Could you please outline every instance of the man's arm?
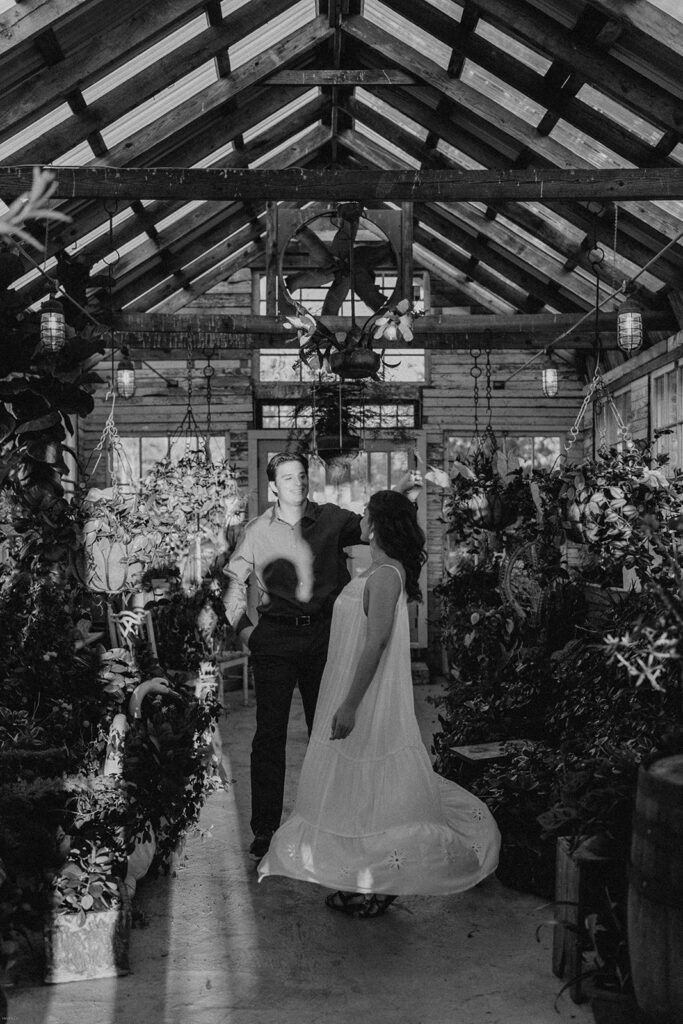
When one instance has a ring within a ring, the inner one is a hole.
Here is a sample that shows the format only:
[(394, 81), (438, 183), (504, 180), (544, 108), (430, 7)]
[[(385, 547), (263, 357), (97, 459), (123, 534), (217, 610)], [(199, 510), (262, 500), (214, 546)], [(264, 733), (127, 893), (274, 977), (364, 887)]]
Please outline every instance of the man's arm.
[(248, 580), (254, 568), (253, 551), (247, 529), (242, 539), (223, 571), (228, 580), (228, 586), (223, 598), (226, 617), (239, 637), (245, 642), (254, 625), (246, 614), (248, 603)]

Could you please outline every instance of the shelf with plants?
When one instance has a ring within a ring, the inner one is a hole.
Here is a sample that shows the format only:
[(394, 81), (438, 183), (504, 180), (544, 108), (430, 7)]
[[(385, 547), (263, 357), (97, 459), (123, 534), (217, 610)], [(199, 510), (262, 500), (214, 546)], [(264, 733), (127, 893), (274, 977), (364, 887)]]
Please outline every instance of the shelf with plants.
[[(435, 736), (436, 770), (457, 780), (463, 771), (452, 747), (477, 742), (524, 740), (508, 746), (508, 755), (468, 782), (495, 813), (503, 837), (499, 875), (505, 883), (550, 897), (554, 894), (556, 845), (562, 839), (571, 857), (606, 863), (611, 883), (601, 894), (602, 904), (588, 909), (610, 933), (624, 914), (628, 862), (639, 767), (665, 754), (683, 751), (681, 684), (683, 607), (679, 558), (683, 479), (680, 473), (666, 474), (666, 460), (653, 457), (650, 446), (640, 441), (624, 451), (602, 450), (596, 459), (558, 467), (555, 472), (525, 472), (510, 465), (492, 447), (467, 464), (456, 464), (443, 507), (449, 569), (438, 590), (442, 606), (441, 639), (447, 651), (451, 670), (439, 708), (440, 732)], [(621, 581), (624, 566), (636, 573), (637, 586), (596, 611), (586, 599), (586, 582), (605, 589)], [(628, 990), (630, 982), (614, 959), (593, 979), (603, 987)], [(583, 565), (566, 565), (565, 540), (576, 537), (592, 555)], [(614, 921), (603, 921), (606, 906), (614, 904)], [(595, 946), (586, 939), (586, 955)]]

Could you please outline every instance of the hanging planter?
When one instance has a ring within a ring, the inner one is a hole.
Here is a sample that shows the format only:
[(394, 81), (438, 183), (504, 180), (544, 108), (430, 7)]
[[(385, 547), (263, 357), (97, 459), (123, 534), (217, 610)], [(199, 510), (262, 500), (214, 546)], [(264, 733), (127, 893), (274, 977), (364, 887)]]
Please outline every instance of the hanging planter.
[(363, 379), (377, 374), (381, 364), (381, 358), (380, 354), (368, 348), (358, 348), (332, 353), (329, 358), (329, 362), (331, 371), (344, 379)]

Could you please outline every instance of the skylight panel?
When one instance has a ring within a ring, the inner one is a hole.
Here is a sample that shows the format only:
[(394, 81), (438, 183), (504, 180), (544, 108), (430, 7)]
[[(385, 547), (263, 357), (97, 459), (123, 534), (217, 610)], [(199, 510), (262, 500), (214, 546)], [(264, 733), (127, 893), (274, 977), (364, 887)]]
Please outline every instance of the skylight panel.
[(110, 149), (139, 130), (151, 124), (168, 112), (178, 107), (188, 99), (217, 81), (214, 61), (212, 60), (202, 66), (194, 69), (188, 74), (120, 118), (101, 131), (106, 145)]
[(462, 10), (452, 2), (454, 0), (426, 0), (430, 5), (447, 15), (454, 21), (460, 23), (462, 16)]
[(252, 141), (255, 137), (268, 131), (277, 125), (282, 123), (283, 120), (290, 117), (314, 98), (317, 94), (317, 88), (307, 90), (274, 113), (268, 117), (260, 121), (243, 133), (245, 143)]
[(397, 38), (401, 42), (406, 44), (417, 50), (444, 69), (448, 67), (452, 50), (447, 44), (396, 13), (389, 6), (376, 0), (365, 0), (364, 15), (366, 19)]
[(589, 85), (584, 84), (578, 92), (577, 97), (597, 111), (608, 116), (613, 121), (635, 134), (649, 145), (656, 145), (664, 133), (653, 125)]
[(206, 205), (205, 201), (197, 200), (183, 205), (180, 209), (174, 211), (154, 225), (157, 232), (161, 232), (184, 218), (199, 208)]
[(14, 153), (41, 138), (73, 115), (72, 111), (67, 104), (61, 104), (44, 116), (34, 121), (26, 128), (6, 140), (0, 144), (0, 160), (6, 160)]
[(604, 145), (600, 141), (589, 136), (564, 120), (560, 119), (550, 132), (549, 137), (554, 139), (597, 168), (612, 169), (627, 167), (633, 168), (635, 165)]
[(552, 62), (509, 35), (480, 18), (475, 29), (475, 34), (486, 40), (510, 56), (516, 59), (541, 75), (545, 75)]
[(116, 68), (83, 90), (83, 95), (87, 104), (91, 104), (104, 95), (161, 60), (168, 60), (174, 50), (207, 28), (206, 16), (196, 18), (165, 36), (150, 47), (146, 49), (124, 64)]
[(670, 152), (670, 158), (680, 164), (683, 164), (683, 143), (678, 143), (674, 149)]
[(0, 13), (3, 13), (11, 8), (15, 7), (15, 0), (0, 0)]
[(460, 77), (463, 82), (494, 101), (499, 105), (532, 126), (537, 127), (546, 112), (545, 108), (489, 72), (485, 71), (468, 58), (464, 64)]
[(389, 140), (361, 123), (357, 123), (356, 128), (357, 132), (367, 138), (376, 143), (384, 151), (392, 154), (403, 163), (416, 168), (420, 167), (420, 161), (414, 158)]
[(229, 53), (231, 66), (233, 70), (256, 58), (265, 50), (280, 42), (285, 38), (305, 26), (316, 17), (316, 10), (314, 0), (302, 0), (242, 39), (229, 49)]

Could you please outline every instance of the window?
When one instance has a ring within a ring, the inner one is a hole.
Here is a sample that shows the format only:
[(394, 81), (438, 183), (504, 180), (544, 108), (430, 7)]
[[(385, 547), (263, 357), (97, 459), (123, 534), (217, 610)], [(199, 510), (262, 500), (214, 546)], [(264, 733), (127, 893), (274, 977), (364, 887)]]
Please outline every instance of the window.
[[(292, 293), (293, 298), (315, 316), (319, 316), (330, 287), (330, 280), (319, 285), (295, 289)], [(364, 320), (373, 315), (373, 311), (356, 296), (354, 300), (354, 308), (352, 308), (350, 291), (339, 308), (338, 316), (351, 317), (354, 313), (360, 324)], [(427, 306), (428, 282), (426, 274), (418, 274), (413, 279), (413, 288), (412, 301), (418, 310), (424, 311)], [(377, 271), (374, 275), (374, 283), (387, 298), (392, 294), (396, 286), (397, 278), (395, 273)], [(266, 276), (261, 274), (259, 284), (259, 314), (266, 315)]]
[(624, 441), (621, 431), (620, 418), (626, 429), (630, 431), (632, 421), (631, 392), (630, 387), (612, 395), (612, 402), (603, 400), (595, 405), (595, 415), (596, 447), (615, 447), (621, 451)]
[(669, 366), (654, 374), (651, 379), (651, 388), (650, 401), (653, 432), (656, 436), (658, 431), (668, 431), (655, 439), (655, 454), (668, 454), (670, 460), (665, 469), (666, 473), (682, 466), (681, 454), (682, 450), (683, 416), (683, 368)]
[[(497, 437), (499, 450), (507, 457), (515, 456), (519, 459), (521, 467), (525, 469), (554, 469), (561, 453), (560, 436), (515, 436), (506, 434)], [(450, 467), (453, 461), (465, 461), (472, 456), (475, 446), (475, 439), (452, 436), (447, 436), (445, 446), (448, 465)]]
[[(418, 401), (398, 401), (358, 405), (350, 404), (346, 406), (350, 421), (356, 430), (397, 430), (402, 428), (415, 429), (419, 424)], [(312, 424), (312, 410), (310, 406), (300, 410), (291, 402), (265, 402), (259, 404), (261, 425), (262, 429), (309, 429)]]
[[(314, 371), (300, 361), (297, 347), (285, 349), (260, 349), (259, 354), (259, 380), (263, 382), (289, 383), (318, 381), (322, 375)], [(389, 363), (398, 365), (384, 366), (380, 372), (385, 383), (400, 382), (420, 383), (425, 381), (426, 364), (424, 349), (387, 349), (387, 358)], [(325, 376), (331, 380), (338, 380), (337, 376), (332, 373)]]
[[(167, 436), (121, 436), (120, 441), (120, 452), (115, 452), (113, 462), (113, 475), (108, 466), (107, 475), (107, 483), (131, 484), (136, 485), (149, 471), (155, 462), (170, 456), (173, 461), (177, 461), (189, 450), (196, 450), (199, 445), (203, 443), (203, 439), (182, 437), (172, 439)], [(210, 437), (210, 450), (212, 458), (217, 461), (226, 459), (226, 448), (225, 437)]]

